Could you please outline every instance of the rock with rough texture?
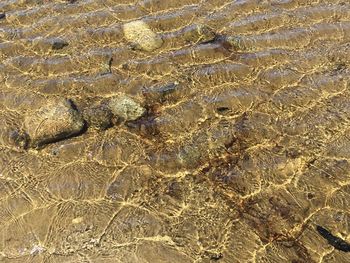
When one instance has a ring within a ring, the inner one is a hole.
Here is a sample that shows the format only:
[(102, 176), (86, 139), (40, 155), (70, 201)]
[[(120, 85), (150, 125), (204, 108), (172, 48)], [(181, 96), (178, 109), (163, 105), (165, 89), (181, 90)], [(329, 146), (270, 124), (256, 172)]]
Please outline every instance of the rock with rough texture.
[(161, 37), (151, 30), (149, 26), (146, 23), (142, 21), (132, 21), (134, 22), (130, 22), (123, 25), (123, 29), (124, 33), (126, 39), (132, 43), (136, 47), (134, 48), (140, 49), (146, 51), (152, 51), (161, 47), (163, 43), (163, 41)]
[(15, 130), (10, 131), (9, 135), (9, 139), (12, 145), (16, 146), (16, 147), (25, 149), (27, 147), (28, 143), (28, 135), (25, 133), (19, 130), (15, 129)]
[(84, 125), (84, 121), (81, 115), (74, 107), (70, 101), (66, 99), (56, 99), (43, 106), (33, 113), (29, 113), (25, 118), (24, 123), (25, 129), (30, 138), (30, 147), (37, 147), (48, 143), (57, 141), (77, 134), (82, 131)]
[(225, 36), (224, 38), (224, 42), (226, 42), (229, 46), (231, 49), (236, 50), (246, 50), (247, 48), (245, 46), (243, 38), (240, 36)]
[(95, 105), (93, 106), (88, 108), (83, 111), (83, 116), (86, 121), (89, 128), (91, 128), (99, 130), (105, 130), (112, 126), (112, 120), (113, 116), (111, 110), (105, 105)]
[(116, 96), (111, 98), (108, 103), (109, 108), (114, 115), (123, 119), (127, 121), (130, 121), (135, 120), (141, 117), (146, 111), (141, 105), (129, 97), (125, 95), (119, 95), (121, 96)]
[(183, 34), (184, 39), (188, 42), (196, 43), (197, 42), (206, 42), (214, 40), (216, 36), (215, 32), (209, 27), (205, 25), (201, 24), (194, 24), (184, 28), (181, 33)]

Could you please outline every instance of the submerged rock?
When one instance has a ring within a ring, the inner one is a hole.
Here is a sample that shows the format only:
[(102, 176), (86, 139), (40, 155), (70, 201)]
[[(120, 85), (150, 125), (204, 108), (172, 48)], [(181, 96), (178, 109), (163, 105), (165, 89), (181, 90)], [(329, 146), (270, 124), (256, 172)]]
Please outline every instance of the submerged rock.
[(42, 51), (57, 50), (62, 49), (67, 46), (70, 44), (65, 40), (61, 38), (57, 37), (51, 38), (46, 38), (38, 37), (33, 40), (34, 49)]
[(37, 147), (48, 143), (53, 142), (78, 134), (84, 127), (84, 121), (80, 113), (75, 109), (70, 101), (66, 99), (57, 99), (43, 106), (33, 113), (27, 115), (24, 120), (25, 129), (30, 138), (30, 147)]
[(161, 37), (151, 30), (149, 26), (144, 22), (139, 20), (140, 21), (135, 21), (124, 24), (123, 27), (124, 34), (126, 39), (131, 42), (135, 45), (135, 48), (140, 49), (146, 51), (152, 51), (161, 47), (163, 43), (163, 41)]
[(179, 82), (175, 81), (164, 85), (157, 85), (145, 88), (143, 91), (144, 96), (147, 98), (147, 102), (150, 103), (156, 103), (154, 102), (162, 103), (164, 102), (171, 97), (171, 95), (178, 91), (181, 88), (177, 87), (179, 86)]
[(4, 145), (9, 147), (13, 147), (19, 149), (26, 149), (28, 145), (28, 136), (25, 132), (18, 128), (17, 127), (9, 126), (5, 123), (6, 124), (1, 127), (0, 128), (0, 145)]
[(141, 105), (129, 97), (125, 95), (121, 95), (119, 96), (113, 97), (109, 99), (108, 106), (109, 108), (114, 115), (120, 117), (125, 120), (128, 121), (135, 120), (141, 117), (146, 111)]
[(105, 130), (112, 126), (112, 120), (113, 116), (111, 110), (105, 105), (95, 105), (93, 106), (88, 108), (83, 111), (83, 114), (84, 118), (87, 122), (89, 128), (93, 128), (99, 130)]
[(194, 24), (192, 25), (184, 28), (181, 33), (186, 41), (194, 43), (199, 42), (206, 42), (214, 40), (216, 36), (215, 32), (209, 27), (205, 25), (201, 24)]
[(59, 38), (56, 38), (49, 41), (50, 45), (51, 43), (51, 47), (54, 51), (55, 50), (61, 49), (69, 45), (67, 41), (64, 40)]
[(9, 137), (10, 141), (14, 146), (25, 149), (28, 145), (28, 136), (27, 134), (23, 132), (18, 129), (16, 129), (11, 131), (10, 130)]
[(244, 50), (248, 49), (246, 48), (242, 37), (240, 36), (225, 36), (223, 39), (225, 44), (227, 44), (231, 49), (236, 50)]

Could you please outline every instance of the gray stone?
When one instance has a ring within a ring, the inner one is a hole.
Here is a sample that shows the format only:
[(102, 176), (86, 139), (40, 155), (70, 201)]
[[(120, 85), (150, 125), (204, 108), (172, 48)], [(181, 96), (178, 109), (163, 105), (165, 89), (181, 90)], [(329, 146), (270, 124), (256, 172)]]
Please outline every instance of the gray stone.
[(54, 142), (78, 134), (84, 127), (84, 121), (80, 113), (75, 109), (70, 101), (66, 99), (55, 99), (32, 113), (27, 114), (24, 120), (25, 129), (30, 138), (30, 147), (37, 147), (47, 143)]
[(62, 49), (69, 45), (67, 41), (63, 39), (58, 37), (48, 38), (38, 37), (33, 40), (34, 49), (42, 51), (42, 52), (52, 50), (57, 50)]
[(111, 111), (114, 115), (119, 117), (127, 121), (135, 120), (141, 117), (146, 111), (141, 105), (129, 97), (125, 95), (121, 95), (110, 98), (108, 105)]

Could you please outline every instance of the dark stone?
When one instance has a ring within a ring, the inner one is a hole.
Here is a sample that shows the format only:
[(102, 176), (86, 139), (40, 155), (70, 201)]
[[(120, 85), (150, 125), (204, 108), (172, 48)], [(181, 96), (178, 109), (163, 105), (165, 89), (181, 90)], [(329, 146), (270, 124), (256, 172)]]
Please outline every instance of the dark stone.
[(38, 37), (34, 39), (33, 40), (32, 42), (34, 50), (37, 50), (41, 52), (45, 51), (44, 52), (52, 50), (59, 50), (69, 45), (68, 42), (61, 38), (57, 37), (49, 38), (42, 37)]
[(109, 110), (107, 106), (103, 105), (95, 105), (95, 106), (88, 108), (83, 111), (83, 116), (86, 121), (89, 128), (94, 128), (98, 130), (105, 130), (111, 127), (112, 125), (112, 120), (113, 116), (111, 111)]
[(320, 235), (328, 241), (328, 243), (336, 249), (339, 250), (346, 252), (350, 252), (350, 244), (342, 239), (338, 237), (333, 235), (326, 229), (321, 226), (318, 226), (317, 224), (316, 229)]
[(10, 132), (10, 139), (14, 144), (15, 145), (20, 148), (26, 149), (28, 145), (29, 139), (28, 135), (25, 133), (18, 130), (14, 130)]
[(214, 261), (217, 261), (223, 258), (223, 254), (220, 252), (205, 251), (205, 253), (206, 257), (207, 257)]
[(216, 109), (218, 113), (224, 115), (228, 113), (229, 111), (230, 113), (230, 108), (226, 107), (219, 107)]
[(313, 193), (312, 193), (307, 193), (307, 198), (310, 200), (316, 197), (315, 196)]
[(161, 87), (158, 90), (158, 92), (162, 94), (162, 95), (166, 95), (174, 92), (175, 91), (178, 84), (178, 82), (173, 82), (175, 83), (171, 83)]
[(67, 46), (68, 46), (68, 42), (65, 41), (61, 39), (53, 39), (52, 42), (52, 49), (54, 50), (58, 50), (63, 48)]

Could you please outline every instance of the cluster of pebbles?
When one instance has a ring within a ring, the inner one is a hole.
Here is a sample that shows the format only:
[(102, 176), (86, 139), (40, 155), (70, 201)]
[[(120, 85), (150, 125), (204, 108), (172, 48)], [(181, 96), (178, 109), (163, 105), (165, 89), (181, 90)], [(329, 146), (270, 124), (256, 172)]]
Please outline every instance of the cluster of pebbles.
[(128, 96), (124, 95), (117, 95), (97, 104), (82, 110), (82, 112), (78, 110), (73, 101), (67, 99), (57, 98), (47, 103), (28, 115), (24, 119), (24, 125), (25, 135), (20, 135), (24, 138), (28, 138), (28, 142), (22, 142), (22, 146), (37, 147), (81, 134), (87, 128), (104, 130), (112, 126), (115, 120), (132, 121), (141, 117), (147, 111), (140, 104)]
[[(89, 128), (101, 131), (109, 128), (122, 121), (127, 122), (136, 120), (145, 115), (146, 109), (139, 102), (127, 95), (123, 94), (119, 94), (99, 101), (85, 107), (80, 111), (72, 100), (65, 98), (55, 98), (41, 106), (33, 112), (26, 115), (24, 119), (23, 132), (16, 134), (16, 145), (23, 147), (40, 148), (46, 144), (56, 142), (74, 136), (81, 134)], [(123, 28), (124, 37), (129, 43), (130, 48), (146, 52), (151, 52), (161, 47), (164, 42), (161, 36), (152, 31), (145, 21), (140, 20), (124, 23)], [(200, 24), (196, 24), (184, 29), (185, 32), (181, 32), (185, 40), (191, 43), (212, 41), (217, 35), (208, 27)], [(60, 38), (46, 38), (44, 39), (39, 37), (33, 40), (33, 44), (37, 50), (57, 50), (67, 47), (70, 43)], [(161, 87), (161, 90), (155, 92), (158, 99), (179, 83), (177, 82)]]

